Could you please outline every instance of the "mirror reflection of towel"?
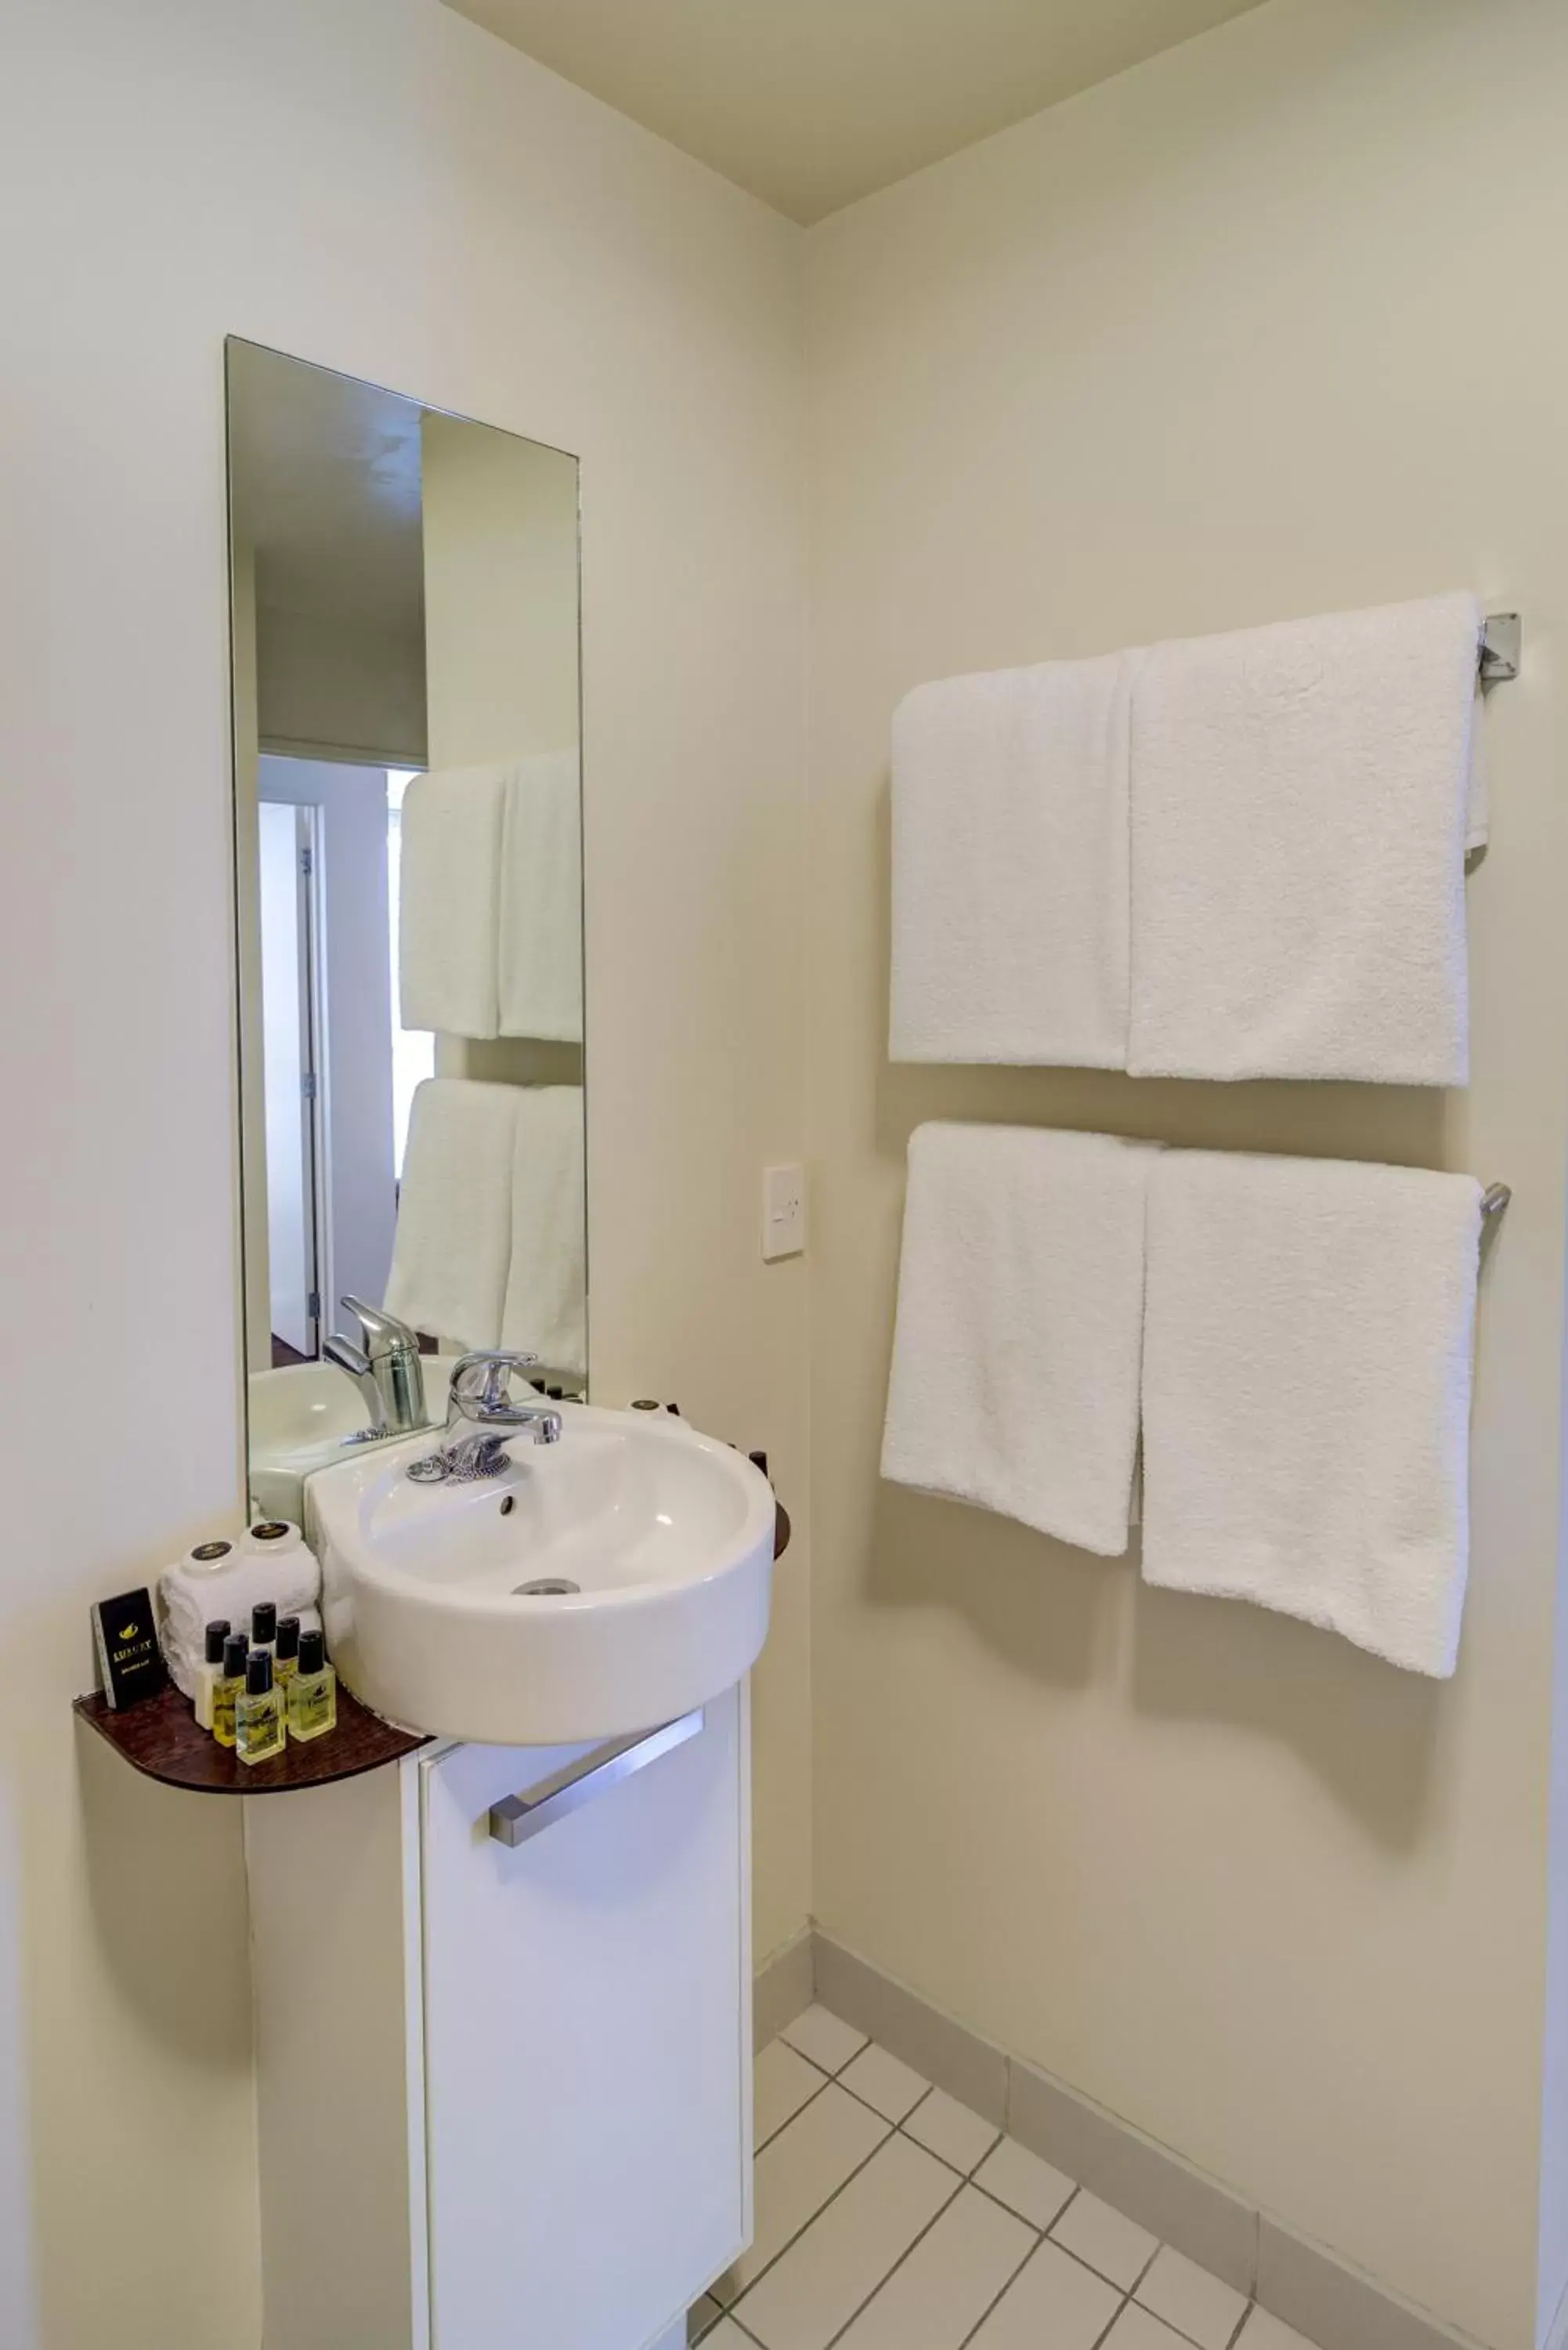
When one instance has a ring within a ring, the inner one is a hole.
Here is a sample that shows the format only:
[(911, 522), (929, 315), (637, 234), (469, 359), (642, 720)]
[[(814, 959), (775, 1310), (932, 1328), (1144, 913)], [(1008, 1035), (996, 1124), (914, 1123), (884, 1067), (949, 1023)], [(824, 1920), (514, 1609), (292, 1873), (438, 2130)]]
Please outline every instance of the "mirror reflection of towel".
[(514, 1165), (510, 1265), (501, 1324), (501, 1345), (535, 1353), (548, 1368), (580, 1385), (587, 1373), (584, 1094), (580, 1087), (558, 1086), (518, 1087)]
[(498, 972), (499, 1034), (575, 1043), (582, 1038), (582, 868), (580, 772), (576, 749), (522, 759), (508, 772), (502, 824)]
[(507, 767), (493, 766), (431, 772), (410, 780), (402, 801), (399, 934), (399, 1017), (402, 1027), (489, 1040), (498, 1034), (497, 957), (500, 879)]
[(474, 1348), (500, 1344), (502, 1308), (512, 1250), (512, 1193), (518, 1087), (454, 1078), (431, 1078), (419, 1085), (412, 1100), (391, 1265), (385, 1295), (386, 1310), (415, 1328)]
[(535, 1087), (434, 1077), (419, 1086), (414, 1095), (386, 1307), (411, 1327), (468, 1347), (504, 1347), (535, 1353), (550, 1371), (580, 1385), (587, 1368), (584, 1094), (579, 1086)]

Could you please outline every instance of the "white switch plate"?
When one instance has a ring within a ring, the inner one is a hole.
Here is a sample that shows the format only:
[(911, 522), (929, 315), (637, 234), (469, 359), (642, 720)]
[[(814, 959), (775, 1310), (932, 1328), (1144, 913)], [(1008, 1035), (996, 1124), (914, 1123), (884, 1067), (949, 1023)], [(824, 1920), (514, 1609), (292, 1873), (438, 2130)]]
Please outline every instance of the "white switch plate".
[(763, 1184), (762, 1256), (766, 1262), (803, 1253), (806, 1244), (806, 1213), (805, 1170), (801, 1164), (787, 1164), (764, 1168)]

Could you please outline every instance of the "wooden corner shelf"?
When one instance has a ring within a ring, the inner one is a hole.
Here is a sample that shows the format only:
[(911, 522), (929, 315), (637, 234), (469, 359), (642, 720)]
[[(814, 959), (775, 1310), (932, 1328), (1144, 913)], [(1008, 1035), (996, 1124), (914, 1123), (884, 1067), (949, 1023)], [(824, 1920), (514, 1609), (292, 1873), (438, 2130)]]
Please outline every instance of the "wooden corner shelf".
[(165, 1784), (195, 1792), (236, 1795), (265, 1794), (332, 1783), (400, 1760), (431, 1742), (424, 1737), (397, 1730), (359, 1704), (338, 1681), (337, 1729), (315, 1741), (287, 1743), (281, 1756), (249, 1766), (197, 1725), (192, 1705), (174, 1686), (134, 1707), (116, 1711), (97, 1692), (76, 1700), (74, 1711), (135, 1769)]
[[(427, 1737), (398, 1730), (361, 1705), (338, 1679), (337, 1730), (306, 1744), (290, 1742), (279, 1757), (249, 1766), (197, 1725), (192, 1705), (172, 1684), (153, 1699), (120, 1711), (109, 1708), (100, 1693), (88, 1694), (75, 1700), (75, 1712), (135, 1769), (164, 1784), (201, 1793), (251, 1795), (328, 1784), (398, 1761), (431, 1742)], [(774, 1557), (782, 1555), (792, 1537), (789, 1515), (781, 1503), (776, 1512)]]

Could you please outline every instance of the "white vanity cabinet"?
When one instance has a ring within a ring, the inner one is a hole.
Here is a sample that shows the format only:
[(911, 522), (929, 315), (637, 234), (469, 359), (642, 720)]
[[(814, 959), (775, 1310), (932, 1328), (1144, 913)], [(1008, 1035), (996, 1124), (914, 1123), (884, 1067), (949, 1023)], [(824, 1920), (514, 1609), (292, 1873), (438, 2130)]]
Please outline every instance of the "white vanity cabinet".
[[(653, 2350), (750, 2237), (749, 1721), (744, 1684), (663, 1735), (616, 1750), (434, 1744), (395, 1766), (283, 1801), (249, 1800), (246, 1823), (256, 1978), (265, 2350)], [(515, 1795), (529, 1805), (500, 1838), (492, 1810)]]

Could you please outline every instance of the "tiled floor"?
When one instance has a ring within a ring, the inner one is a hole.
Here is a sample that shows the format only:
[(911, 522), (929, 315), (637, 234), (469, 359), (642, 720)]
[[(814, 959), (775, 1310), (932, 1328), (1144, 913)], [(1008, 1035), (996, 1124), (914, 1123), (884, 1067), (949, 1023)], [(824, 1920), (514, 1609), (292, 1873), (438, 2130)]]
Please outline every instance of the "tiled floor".
[(756, 2061), (755, 2236), (752, 2248), (691, 2314), (689, 2339), (715, 2350), (1313, 2350), (1313, 2345), (965, 2108), (823, 2008), (808, 2009)]

